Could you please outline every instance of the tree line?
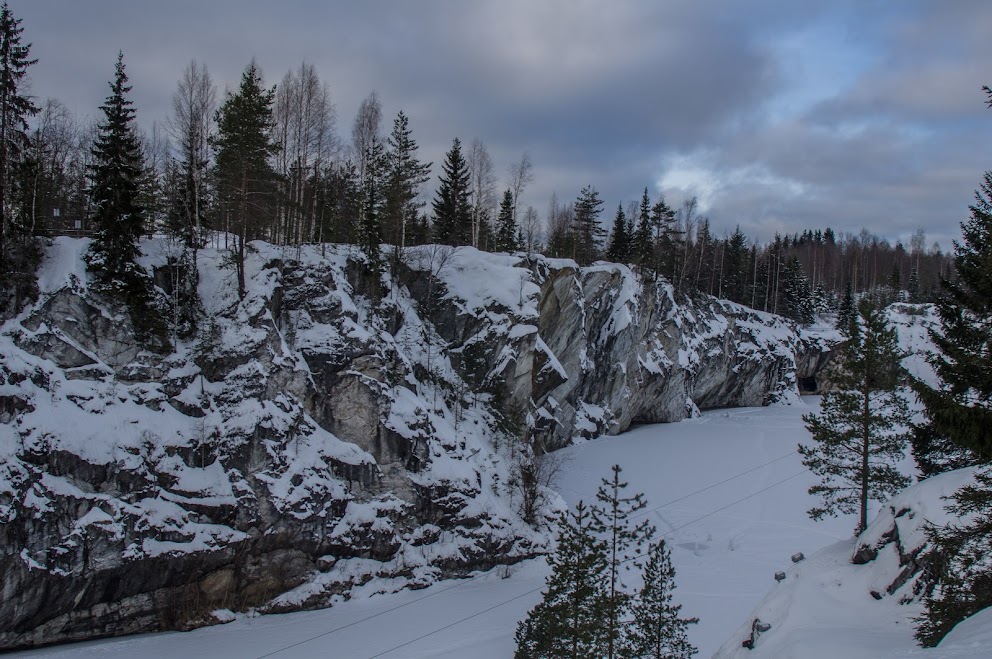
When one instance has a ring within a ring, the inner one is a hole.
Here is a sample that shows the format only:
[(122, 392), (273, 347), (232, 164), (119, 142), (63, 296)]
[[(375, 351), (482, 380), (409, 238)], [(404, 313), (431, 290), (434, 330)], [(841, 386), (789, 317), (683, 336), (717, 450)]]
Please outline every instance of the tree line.
[[(705, 293), (809, 323), (817, 313), (838, 309), (844, 293), (887, 292), (893, 299), (930, 300), (941, 277), (953, 277), (952, 261), (918, 231), (907, 248), (868, 233), (838, 236), (829, 228), (776, 237), (765, 245), (749, 238), (739, 229), (718, 238), (693, 197), (672, 208), (663, 196), (652, 198), (646, 188), (640, 200), (618, 204), (610, 222), (604, 218), (604, 202), (593, 185), (584, 186), (572, 202), (553, 195), (544, 218), (520, 200), (534, 179), (533, 165), (527, 152), (508, 167), (501, 183), (488, 148), (479, 138), (466, 145), (456, 137), (444, 157), (430, 203), (427, 198), (433, 163), (422, 161), (407, 113), (398, 111), (387, 133), (380, 96), (373, 91), (360, 105), (347, 140), (340, 135), (329, 88), (313, 64), (304, 62), (270, 86), (255, 61), (248, 63), (237, 86), (220, 94), (205, 65), (194, 60), (184, 68), (173, 95), (171, 116), (144, 134), (138, 128), (121, 55), (101, 120), (90, 126), (53, 98), (38, 104), (25, 92), (23, 79), (31, 65), (30, 44), (21, 44), (21, 24), (4, 5), (0, 29), (0, 273), (12, 294), (14, 307), (31, 295), (31, 273), (38, 256), (36, 234), (91, 232), (100, 244), (92, 267), (123, 268), (137, 251), (127, 242), (147, 233), (166, 232), (183, 247), (174, 264), (175, 298), (184, 301), (183, 327), (192, 326), (198, 250), (209, 242), (228, 250), (243, 295), (246, 245), (257, 238), (288, 246), (334, 242), (360, 246), (371, 271), (383, 267), (383, 243), (396, 258), (404, 246), (433, 242), (497, 251), (523, 250), (574, 259), (582, 265), (601, 259), (630, 264), (648, 278), (668, 280), (679, 294)], [(126, 181), (100, 179), (117, 165), (108, 165), (107, 128), (128, 137)], [(111, 189), (130, 197), (120, 227), (109, 217), (100, 195)], [(107, 115), (109, 105), (125, 108), (121, 117)]]

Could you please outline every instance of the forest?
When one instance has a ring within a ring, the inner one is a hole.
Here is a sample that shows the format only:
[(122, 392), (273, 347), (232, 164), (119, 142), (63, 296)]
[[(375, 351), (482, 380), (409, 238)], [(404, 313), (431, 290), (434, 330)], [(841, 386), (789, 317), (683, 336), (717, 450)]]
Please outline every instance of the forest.
[[(618, 200), (612, 213), (592, 183), (583, 186), (572, 201), (571, 193), (553, 194), (544, 214), (519, 202), (534, 178), (534, 165), (528, 152), (506, 167), (502, 178), (485, 142), (477, 137), (467, 144), (455, 136), (439, 168), (420, 159), (410, 116), (399, 110), (389, 127), (376, 91), (362, 101), (348, 135), (341, 134), (330, 88), (313, 64), (304, 61), (273, 85), (265, 80), (259, 63), (249, 62), (237, 87), (220, 93), (205, 64), (192, 60), (178, 76), (169, 117), (141, 118), (129, 97), (131, 85), (121, 53), (101, 119), (74, 115), (58, 98), (35, 99), (22, 82), (34, 61), (26, 45), (2, 62), (4, 84), (0, 95), (4, 115), (2, 207), (5, 218), (3, 276), (8, 282), (24, 280), (38, 251), (17, 240), (59, 234), (99, 236), (115, 227), (101, 226), (99, 201), (102, 149), (111, 133), (132, 144), (135, 235), (165, 233), (176, 237), (187, 275), (195, 269), (195, 250), (211, 241), (230, 250), (242, 284), (245, 245), (256, 238), (285, 246), (330, 242), (360, 245), (376, 269), (383, 244), (400, 248), (429, 242), (470, 246), (489, 251), (524, 251), (574, 259), (582, 265), (601, 259), (630, 264), (651, 277), (667, 278), (678, 293), (712, 295), (808, 323), (839, 306), (844, 295), (872, 292), (890, 300), (932, 301), (941, 280), (954, 278), (953, 259), (919, 229), (906, 245), (864, 229), (858, 234), (839, 234), (827, 226), (775, 237), (764, 244), (737, 229), (720, 234), (692, 198), (672, 205), (646, 187), (640, 200)], [(19, 42), (21, 27), (8, 11), (4, 29)], [(31, 293), (29, 281), (16, 288), (13, 303)]]

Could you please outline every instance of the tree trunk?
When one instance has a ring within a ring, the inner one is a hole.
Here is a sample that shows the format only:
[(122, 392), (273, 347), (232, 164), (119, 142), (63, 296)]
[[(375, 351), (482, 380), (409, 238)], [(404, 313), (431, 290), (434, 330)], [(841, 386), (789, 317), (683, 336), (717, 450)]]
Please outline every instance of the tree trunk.
[(867, 526), (867, 517), (869, 474), (870, 423), (870, 392), (865, 390), (863, 399), (862, 422), (861, 491), (860, 514), (860, 520), (859, 533), (864, 531)]

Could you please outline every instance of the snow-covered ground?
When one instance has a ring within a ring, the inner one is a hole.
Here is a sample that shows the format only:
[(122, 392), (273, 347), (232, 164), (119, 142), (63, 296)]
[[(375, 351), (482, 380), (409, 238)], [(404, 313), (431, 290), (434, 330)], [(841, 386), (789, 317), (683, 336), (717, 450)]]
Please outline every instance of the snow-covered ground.
[[(689, 636), (706, 658), (735, 635), (770, 589), (779, 587), (772, 577), (777, 570), (797, 571), (789, 557), (798, 551), (810, 558), (800, 566), (816, 577), (843, 564), (852, 546), (853, 516), (813, 524), (804, 513), (813, 502), (805, 492), (814, 479), (801, 465), (795, 443), (809, 439), (800, 417), (818, 401), (807, 398), (802, 405), (713, 411), (680, 423), (638, 427), (621, 436), (601, 439), (567, 449), (558, 487), (568, 504), (592, 498), (600, 479), (614, 462), (621, 465), (632, 490), (646, 493), (651, 518), (670, 544), (677, 573), (676, 599), (684, 605), (683, 614), (701, 618)], [(10, 655), (17, 657), (139, 657), (147, 659), (182, 657), (275, 657), (398, 658), (433, 657), (493, 659), (513, 656), (515, 623), (538, 601), (546, 570), (542, 559), (467, 580), (441, 583), (426, 589), (372, 597), (361, 596), (375, 591), (376, 583), (367, 584), (355, 597), (328, 610), (257, 617), (239, 616), (230, 624), (183, 633), (166, 633), (84, 643)], [(866, 598), (843, 602), (841, 613), (856, 628), (832, 630), (835, 635), (870, 632), (873, 626), (885, 624), (885, 657), (947, 657), (992, 656), (980, 619), (947, 640), (958, 644), (933, 652), (915, 648), (910, 624), (886, 622), (895, 605)], [(823, 642), (811, 647), (783, 646), (775, 656), (812, 658), (845, 656)], [(813, 636), (826, 639), (823, 628), (837, 621), (819, 608), (800, 620), (809, 627), (822, 626)], [(797, 599), (790, 606), (806, 606)]]

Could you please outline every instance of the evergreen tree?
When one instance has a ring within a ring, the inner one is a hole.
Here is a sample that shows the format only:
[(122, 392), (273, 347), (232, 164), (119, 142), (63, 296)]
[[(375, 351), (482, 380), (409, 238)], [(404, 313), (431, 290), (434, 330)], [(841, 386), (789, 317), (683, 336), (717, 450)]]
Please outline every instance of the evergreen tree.
[(923, 302), (919, 273), (918, 268), (914, 267), (911, 272), (907, 285), (909, 300), (912, 303), (919, 303)]
[(849, 280), (845, 288), (845, 292), (840, 305), (835, 328), (847, 333), (852, 325), (857, 319), (857, 313), (852, 284)]
[(38, 61), (29, 59), (31, 44), (21, 44), (21, 20), (14, 17), (5, 1), (0, 11), (0, 285), (14, 289), (15, 306), (19, 306), (21, 293), (26, 292), (27, 270), (33, 274), (34, 259), (25, 258), (28, 252), (36, 251), (28, 224), (15, 221), (11, 205), (15, 171), (29, 142), (27, 134), (28, 118), (37, 114), (40, 110), (26, 93), (26, 77), (29, 67)]
[(962, 447), (974, 453), (984, 462), (992, 460), (992, 375), (988, 362), (992, 346), (992, 328), (988, 323), (992, 310), (992, 190), (992, 171), (986, 173), (971, 208), (971, 218), (962, 225), (964, 242), (955, 246), (956, 280), (942, 280), (943, 294), (937, 304), (941, 322), (940, 330), (930, 334), (939, 351), (934, 364), (943, 386), (933, 390), (920, 382), (914, 382), (914, 389), (926, 407), (926, 414), (936, 433), (949, 438)]
[(738, 225), (733, 234), (726, 240), (724, 252), (724, 272), (723, 297), (738, 303), (745, 303), (746, 284), (750, 269), (749, 254), (746, 235), (745, 236)]
[(620, 573), (621, 566), (634, 561), (644, 543), (649, 541), (656, 531), (647, 519), (632, 527), (632, 521), (636, 513), (644, 509), (647, 505), (641, 492), (629, 497), (624, 494), (628, 484), (620, 479), (621, 466), (613, 465), (611, 480), (603, 479), (596, 495), (597, 503), (592, 510), (595, 531), (605, 540), (608, 584), (603, 623), (605, 627), (607, 650), (605, 656), (611, 658), (616, 657), (620, 649), (622, 634), (622, 623), (630, 603), (630, 596), (625, 592)]
[(272, 137), (274, 88), (264, 89), (260, 71), (252, 61), (244, 72), (238, 90), (228, 94), (216, 115), (217, 131), (211, 142), (215, 149), (215, 178), (218, 190), (218, 208), (221, 218), (218, 228), (225, 230), (233, 241), (232, 256), (237, 272), (239, 296), (245, 296), (245, 253), (247, 241), (264, 236), (263, 228), (274, 219), (276, 184), (276, 175), (269, 160), (279, 149)]
[(381, 219), (383, 206), (382, 191), (382, 180), (387, 164), (382, 142), (377, 135), (372, 135), (366, 144), (365, 165), (365, 175), (362, 185), (362, 203), (360, 217), (360, 245), (366, 258), (366, 267), (369, 272), (375, 274), (381, 273), (382, 269), (381, 247), (382, 237)]
[(959, 622), (992, 605), (992, 571), (989, 567), (989, 558), (992, 554), (992, 470), (985, 469), (976, 473), (975, 482), (957, 491), (950, 497), (952, 502), (946, 509), (955, 518), (966, 521), (928, 529), (930, 548), (922, 558), (931, 578), (936, 577), (936, 582), (929, 586), (925, 599), (926, 611), (918, 620), (916, 638), (924, 647), (934, 647)]
[(681, 246), (682, 238), (676, 226), (674, 210), (670, 208), (662, 197), (652, 206), (650, 222), (653, 229), (653, 252), (652, 269), (656, 275), (662, 274), (675, 282), (675, 271)]
[(138, 242), (144, 228), (145, 210), (139, 203), (140, 189), (144, 168), (142, 154), (134, 125), (135, 112), (132, 101), (126, 96), (130, 90), (123, 60), (123, 54), (119, 52), (114, 81), (110, 83), (112, 93), (101, 107), (104, 114), (92, 151), (93, 160), (90, 193), (94, 208), (93, 222), (95, 231), (89, 259), (90, 267), (109, 290), (122, 293), (130, 288), (138, 276), (136, 261), (139, 253)]
[(633, 248), (635, 260), (642, 268), (649, 269), (654, 260), (654, 245), (652, 237), (650, 210), (650, 202), (647, 188), (645, 188), (641, 199), (637, 221), (637, 227), (633, 239)]
[(516, 238), (516, 228), (514, 220), (514, 200), (512, 191), (507, 189), (500, 204), (497, 220), (496, 232), (494, 246), (494, 251), (505, 252), (510, 252), (515, 250), (519, 247)]
[(674, 578), (675, 573), (670, 558), (670, 554), (663, 540), (652, 544), (648, 552), (648, 560), (643, 573), (643, 586), (632, 607), (633, 619), (628, 628), (624, 656), (633, 659), (687, 659), (698, 652), (687, 639), (688, 625), (699, 623), (697, 618), (680, 618), (681, 605), (673, 604)]
[(602, 622), (602, 616), (607, 607), (608, 593), (607, 565), (605, 543), (596, 536), (593, 518), (588, 508), (581, 501), (573, 513), (563, 513), (559, 521), (559, 535), (555, 553), (547, 560), (551, 569), (541, 601), (529, 613), (527, 619), (519, 623), (516, 632), (517, 649), (514, 655), (515, 659), (542, 659), (602, 657), (607, 646)]
[(402, 248), (408, 243), (407, 236), (410, 224), (416, 221), (423, 202), (418, 202), (420, 187), (430, 179), (429, 174), (432, 163), (422, 163), (417, 158), (418, 145), (412, 137), (408, 118), (401, 110), (394, 121), (393, 128), (388, 140), (387, 163), (385, 178), (385, 194), (382, 225), (386, 228), (388, 241)]
[(599, 193), (591, 186), (587, 185), (581, 191), (574, 205), (573, 232), (575, 238), (573, 258), (581, 265), (587, 265), (598, 257), (605, 232), (598, 219), (602, 209), (603, 202), (599, 197)]
[(813, 301), (808, 279), (798, 258), (794, 255), (787, 263), (783, 273), (780, 293), (782, 298), (781, 313), (786, 316), (802, 324), (811, 324), (814, 319)]
[(123, 53), (119, 53), (110, 93), (101, 109), (104, 114), (92, 151), (93, 163), (90, 170), (91, 185), (89, 191), (94, 209), (92, 221), (95, 228), (94, 237), (87, 259), (88, 267), (95, 275), (98, 285), (107, 293), (116, 297), (128, 306), (135, 330), (139, 337), (153, 342), (152, 347), (159, 350), (167, 347), (166, 330), (161, 317), (154, 308), (150, 279), (137, 263), (139, 252), (138, 242), (144, 230), (146, 211), (140, 202), (142, 178), (145, 173), (142, 154), (134, 125), (135, 111), (127, 95), (130, 91), (123, 61)]
[(621, 204), (618, 206), (610, 238), (610, 242), (607, 251), (607, 259), (615, 263), (628, 263), (630, 252), (630, 237), (628, 233), (628, 224)]
[(883, 310), (870, 299), (864, 299), (859, 306), (859, 320), (851, 325), (849, 333), (835, 360), (829, 377), (835, 388), (823, 395), (820, 414), (806, 414), (803, 419), (815, 442), (811, 446), (799, 445), (798, 450), (803, 457), (803, 464), (821, 478), (820, 483), (810, 488), (809, 493), (822, 499), (822, 507), (813, 507), (808, 514), (817, 520), (829, 514), (860, 512), (858, 533), (867, 527), (868, 500), (883, 500), (909, 484), (911, 480), (899, 472), (894, 465), (903, 457), (911, 427), (911, 418), (906, 400), (897, 390), (902, 372), (895, 331), (888, 326)]
[[(930, 335), (940, 351), (932, 362), (942, 383), (940, 389), (931, 389), (923, 382), (913, 380), (913, 388), (924, 405), (928, 424), (923, 432), (928, 433), (918, 450), (927, 460), (949, 466), (978, 462), (987, 465), (977, 474), (975, 484), (955, 492), (950, 512), (967, 521), (931, 529), (930, 536), (933, 548), (926, 557), (933, 587), (917, 635), (923, 645), (935, 645), (955, 624), (992, 603), (992, 572), (988, 559), (992, 552), (992, 472), (988, 465), (992, 457), (992, 370), (987, 365), (992, 346), (992, 329), (988, 322), (992, 308), (992, 171), (987, 171), (970, 207), (970, 218), (962, 224), (964, 242), (955, 244), (956, 280), (942, 280), (942, 294), (937, 304), (942, 327)], [(992, 100), (992, 90), (985, 89)]]
[(433, 206), (434, 216), (434, 239), (439, 242), (451, 245), (466, 245), (471, 243), (471, 231), (470, 174), (467, 163), (462, 153), (460, 140), (455, 137), (451, 149), (447, 152)]

